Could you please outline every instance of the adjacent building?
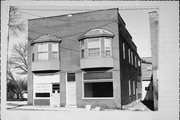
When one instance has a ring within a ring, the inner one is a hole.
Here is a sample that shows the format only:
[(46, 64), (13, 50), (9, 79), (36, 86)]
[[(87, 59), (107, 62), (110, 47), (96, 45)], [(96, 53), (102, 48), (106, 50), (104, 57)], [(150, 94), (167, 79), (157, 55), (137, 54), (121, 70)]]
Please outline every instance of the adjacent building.
[(28, 57), (28, 104), (35, 105), (39, 105), (58, 106), (62, 107), (69, 106), (85, 107), (85, 105), (99, 106), (107, 108), (114, 108), (121, 109), (122, 106), (140, 98), (140, 93), (138, 93), (138, 88), (141, 81), (141, 65), (140, 58), (137, 52), (137, 48), (133, 41), (131, 36), (126, 28), (126, 25), (118, 12), (117, 8), (109, 9), (78, 13), (56, 16), (28, 20), (28, 35), (29, 39), (28, 46), (29, 50)]
[(142, 59), (141, 64), (142, 78), (141, 76), (142, 84), (142, 99), (140, 100), (147, 101), (152, 101), (153, 103), (153, 78), (152, 63), (152, 57), (143, 57), (145, 58), (140, 58)]

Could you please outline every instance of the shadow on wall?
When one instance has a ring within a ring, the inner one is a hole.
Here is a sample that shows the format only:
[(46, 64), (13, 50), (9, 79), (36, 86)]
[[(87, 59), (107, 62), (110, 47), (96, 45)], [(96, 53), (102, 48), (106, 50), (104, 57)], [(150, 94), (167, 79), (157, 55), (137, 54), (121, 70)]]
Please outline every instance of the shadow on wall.
[(144, 100), (148, 100), (151, 101), (152, 100), (153, 102), (153, 76), (151, 74), (151, 81), (148, 86), (148, 87), (145, 88), (147, 92), (146, 93)]
[(148, 86), (148, 87), (145, 88), (147, 92), (146, 93), (144, 100), (141, 102), (149, 108), (149, 109), (154, 110), (154, 106), (153, 95), (153, 75), (151, 75), (151, 81)]

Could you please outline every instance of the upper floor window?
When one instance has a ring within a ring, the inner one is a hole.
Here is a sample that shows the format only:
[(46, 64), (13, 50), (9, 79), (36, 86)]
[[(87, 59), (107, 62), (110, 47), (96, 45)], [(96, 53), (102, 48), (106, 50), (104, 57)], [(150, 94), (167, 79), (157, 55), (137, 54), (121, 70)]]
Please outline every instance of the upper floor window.
[(114, 36), (114, 34), (109, 31), (99, 28), (90, 30), (87, 32), (79, 36), (78, 40), (80, 41), (81, 45), (81, 58), (87, 57), (91, 57), (108, 56), (112, 56), (112, 39)]
[(131, 52), (131, 63), (133, 66), (133, 52)]
[(38, 46), (38, 60), (48, 60), (48, 43), (39, 43)]
[(111, 49), (111, 38), (104, 38), (104, 46), (105, 52), (105, 56), (111, 56), (111, 52), (112, 54)]
[(135, 54), (135, 64), (134, 62), (136, 68), (137, 66), (137, 56)]
[(129, 80), (128, 84), (129, 82), (129, 96), (131, 96), (131, 80)]
[(99, 38), (90, 38), (92, 39), (88, 39), (88, 57), (95, 57), (100, 56), (101, 44), (101, 39)]
[(125, 43), (123, 43), (123, 59), (125, 59)]
[(128, 53), (129, 59), (129, 64), (131, 61), (131, 56), (130, 49), (128, 49)]
[(57, 43), (52, 43), (52, 59), (58, 59), (59, 57), (58, 50), (59, 52), (58, 48), (59, 50), (59, 44)]

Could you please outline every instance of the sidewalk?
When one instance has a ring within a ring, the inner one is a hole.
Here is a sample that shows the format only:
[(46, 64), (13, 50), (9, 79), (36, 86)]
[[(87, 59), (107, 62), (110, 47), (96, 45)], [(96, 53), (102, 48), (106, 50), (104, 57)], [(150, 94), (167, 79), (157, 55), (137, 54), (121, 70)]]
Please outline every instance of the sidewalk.
[(28, 106), (27, 101), (8, 101), (7, 104), (7, 110), (31, 110), (35, 111), (33, 110), (44, 111), (83, 111), (86, 109), (82, 108), (70, 107), (59, 107), (45, 106), (35, 106), (29, 105)]
[[(64, 107), (60, 107), (44, 106), (37, 106), (27, 105), (27, 101), (8, 101), (7, 104), (7, 110), (29, 110), (36, 111), (34, 110), (41, 111), (97, 111), (95, 110), (97, 109), (90, 109), (92, 110), (84, 108), (79, 108), (72, 106)], [(127, 105), (123, 106), (123, 110), (115, 109), (106, 109), (102, 110), (103, 111), (152, 111), (144, 105), (141, 101), (135, 101)], [(102, 111), (101, 110), (96, 110), (99, 111)]]

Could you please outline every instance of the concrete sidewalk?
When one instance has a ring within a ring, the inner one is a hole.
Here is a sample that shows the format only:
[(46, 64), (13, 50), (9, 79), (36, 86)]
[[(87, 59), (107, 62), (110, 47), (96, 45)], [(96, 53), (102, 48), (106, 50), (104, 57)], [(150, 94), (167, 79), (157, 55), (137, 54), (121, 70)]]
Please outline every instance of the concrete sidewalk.
[(10, 110), (29, 110), (36, 111), (34, 110), (41, 111), (152, 111), (146, 107), (141, 101), (135, 101), (127, 105), (123, 106), (123, 109), (122, 110), (118, 109), (104, 109), (102, 110), (94, 108), (92, 109), (83, 108), (79, 108), (72, 106), (64, 107), (60, 107), (44, 106), (35, 106), (29, 105), (28, 106), (27, 101), (7, 101), (7, 109)]

